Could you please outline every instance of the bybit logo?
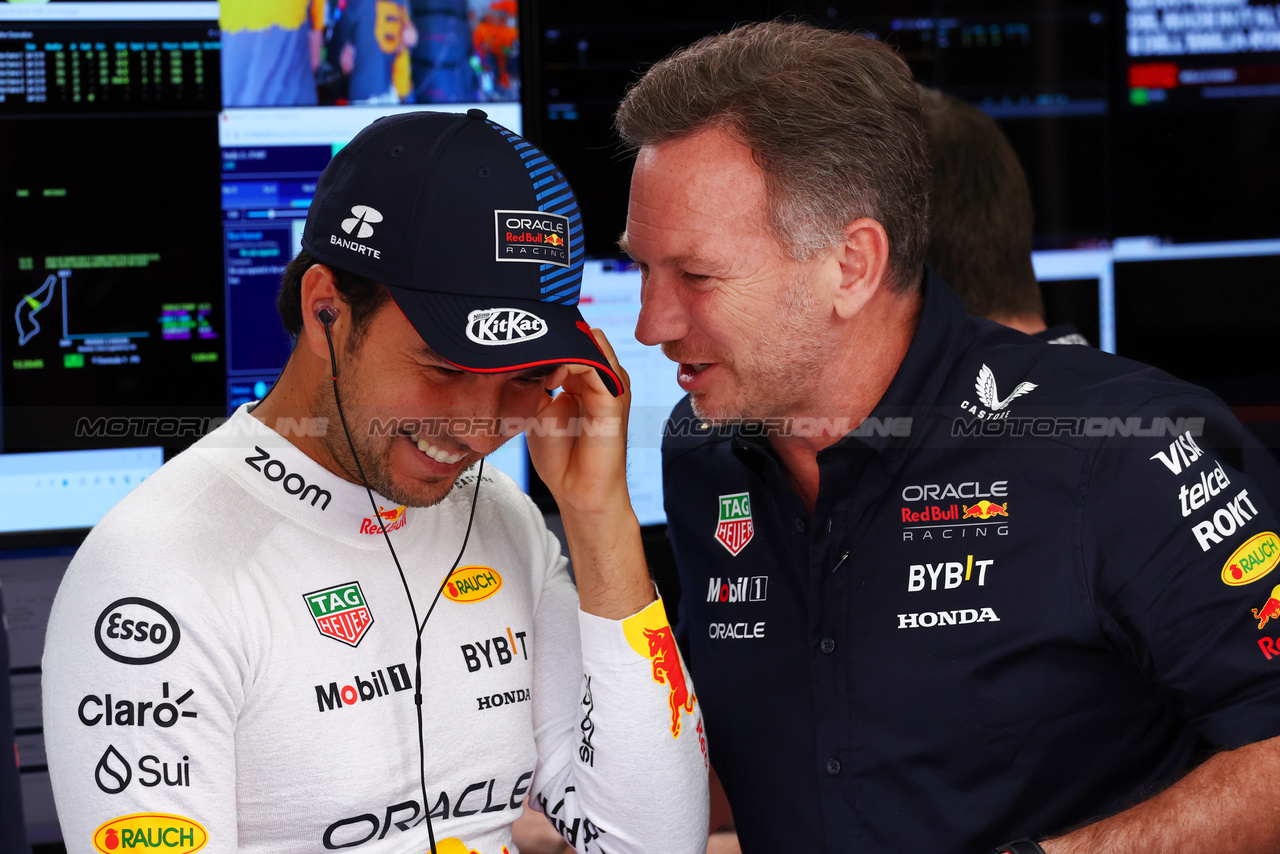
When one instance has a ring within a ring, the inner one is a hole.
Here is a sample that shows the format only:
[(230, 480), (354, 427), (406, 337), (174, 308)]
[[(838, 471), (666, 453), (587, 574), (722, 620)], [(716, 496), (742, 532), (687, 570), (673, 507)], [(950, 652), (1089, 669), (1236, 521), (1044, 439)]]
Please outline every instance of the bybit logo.
[(341, 228), (348, 234), (352, 234), (359, 239), (364, 239), (373, 235), (374, 231), (370, 223), (377, 223), (383, 221), (383, 215), (374, 208), (363, 205), (356, 205), (351, 208), (352, 217), (342, 221)]

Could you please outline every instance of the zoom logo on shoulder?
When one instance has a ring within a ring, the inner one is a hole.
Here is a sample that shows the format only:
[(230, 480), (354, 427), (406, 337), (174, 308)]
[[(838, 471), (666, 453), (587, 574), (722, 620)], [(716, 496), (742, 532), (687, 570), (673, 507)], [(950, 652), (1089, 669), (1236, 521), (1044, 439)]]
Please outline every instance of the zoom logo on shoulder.
[(169, 611), (152, 601), (137, 597), (125, 597), (110, 604), (100, 614), (95, 627), (95, 640), (100, 650), (112, 660), (131, 665), (147, 665), (167, 658), (178, 646), (180, 639), (179, 624)]

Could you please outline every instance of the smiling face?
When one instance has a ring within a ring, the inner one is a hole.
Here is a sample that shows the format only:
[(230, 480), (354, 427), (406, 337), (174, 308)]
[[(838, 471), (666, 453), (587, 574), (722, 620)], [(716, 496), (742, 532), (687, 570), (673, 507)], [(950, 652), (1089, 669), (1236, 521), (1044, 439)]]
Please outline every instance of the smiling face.
[[(545, 398), (544, 379), (556, 371), (554, 365), (519, 372), (479, 373), (460, 370), (430, 350), (394, 303), (388, 302), (369, 322), (356, 343), (339, 356), (338, 382), (343, 414), (369, 487), (394, 502), (411, 506), (431, 506), (449, 494), (461, 472), (511, 438), (500, 426), (534, 416)], [(318, 415), (328, 417), (329, 428), (322, 441), (330, 457), (358, 483), (360, 478), (334, 403), (332, 386), (326, 377), (312, 406)]]
[(839, 265), (828, 252), (807, 263), (791, 260), (767, 225), (765, 177), (747, 148), (720, 130), (711, 128), (681, 139), (641, 149), (633, 174), (624, 247), (638, 263), (642, 274), (642, 308), (635, 335), (643, 344), (660, 344), (665, 355), (678, 363), (678, 382), (690, 395), (698, 417), (726, 421), (775, 417), (809, 411), (824, 398), (823, 370), (832, 347), (833, 315), (829, 295), (840, 279)]

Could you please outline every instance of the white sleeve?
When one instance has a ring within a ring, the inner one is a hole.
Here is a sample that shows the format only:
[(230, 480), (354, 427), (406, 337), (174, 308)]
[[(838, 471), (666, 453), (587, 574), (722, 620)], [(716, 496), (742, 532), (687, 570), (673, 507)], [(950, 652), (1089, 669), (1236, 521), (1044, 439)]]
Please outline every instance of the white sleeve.
[(204, 840), (207, 854), (237, 851), (234, 725), (243, 697), (240, 656), (233, 653), (236, 617), (228, 612), (234, 605), (216, 603), (175, 564), (154, 559), (151, 566), (139, 565), (137, 551), (124, 548), (119, 536), (91, 537), (72, 563), (55, 599), (48, 627), (43, 664), (43, 715), (49, 769), (58, 813), (68, 854), (153, 846), (187, 850)]
[(535, 616), (533, 710), (538, 763), (533, 781), (532, 802), (578, 853), (638, 854), (704, 852), (709, 818), (707, 759), (701, 714), (660, 599), (624, 621), (608, 620), (582, 612), (557, 542), (550, 534), (549, 561), (555, 562), (545, 581)]

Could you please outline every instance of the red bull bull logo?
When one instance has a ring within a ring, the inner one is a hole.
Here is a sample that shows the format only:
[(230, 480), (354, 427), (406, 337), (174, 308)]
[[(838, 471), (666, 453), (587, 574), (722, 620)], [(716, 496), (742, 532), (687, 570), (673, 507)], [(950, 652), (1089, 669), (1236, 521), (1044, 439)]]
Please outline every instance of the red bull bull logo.
[(984, 520), (997, 516), (1008, 517), (1008, 502), (1001, 504), (995, 504), (987, 500), (983, 500), (973, 505), (964, 507), (963, 519), (977, 518)]
[(1267, 622), (1272, 619), (1276, 619), (1280, 618), (1280, 585), (1276, 585), (1272, 590), (1269, 598), (1261, 609), (1251, 609), (1255, 619), (1259, 620), (1258, 627), (1259, 630), (1263, 629)]
[(566, 242), (559, 235), (552, 233), (546, 236), (546, 243), (547, 243), (553, 246), (563, 246)]
[(359, 533), (370, 535), (381, 535), (384, 526), (388, 533), (404, 527), (407, 521), (407, 509), (404, 504), (389, 510), (379, 506), (376, 519), (364, 518), (359, 529)]
[(623, 621), (623, 627), (626, 638), (633, 649), (651, 662), (653, 681), (668, 688), (668, 704), (671, 714), (670, 728), (673, 738), (679, 738), (682, 730), (682, 712), (693, 713), (697, 697), (690, 691), (674, 636), (668, 622), (662, 600), (659, 599), (639, 613)]
[(1280, 540), (1275, 532), (1264, 532), (1250, 538), (1229, 557), (1223, 567), (1222, 574), (1222, 581), (1229, 586), (1240, 586), (1251, 583), (1270, 573), (1280, 562)]
[(741, 493), (719, 496), (719, 516), (715, 537), (732, 555), (737, 556), (753, 538), (754, 532), (751, 514), (749, 493)]

